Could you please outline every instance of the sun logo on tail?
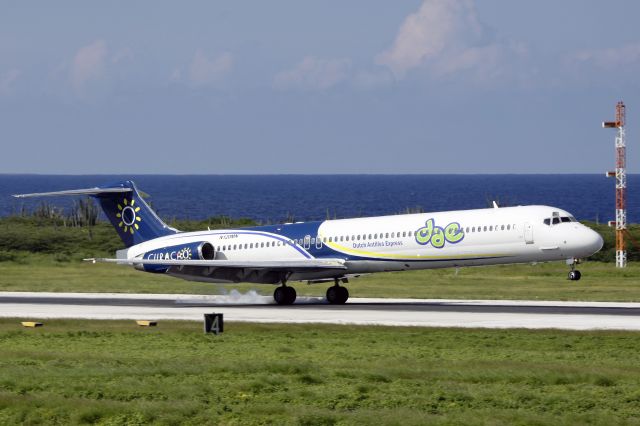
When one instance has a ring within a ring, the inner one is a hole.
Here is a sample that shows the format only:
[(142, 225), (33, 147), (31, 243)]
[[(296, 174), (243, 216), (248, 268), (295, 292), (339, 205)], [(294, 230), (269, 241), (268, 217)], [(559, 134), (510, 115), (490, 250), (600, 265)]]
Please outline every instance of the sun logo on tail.
[(135, 231), (139, 229), (139, 224), (137, 224), (143, 220), (137, 213), (142, 209), (139, 207), (135, 206), (135, 201), (133, 198), (129, 203), (127, 199), (123, 200), (124, 207), (120, 204), (117, 205), (119, 211), (115, 216), (120, 219), (118, 226), (123, 229), (126, 234), (128, 232), (133, 235)]

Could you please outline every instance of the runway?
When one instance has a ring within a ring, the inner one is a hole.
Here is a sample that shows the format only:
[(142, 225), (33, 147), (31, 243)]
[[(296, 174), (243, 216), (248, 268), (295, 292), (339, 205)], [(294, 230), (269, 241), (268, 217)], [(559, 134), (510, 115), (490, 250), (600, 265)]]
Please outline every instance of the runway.
[(261, 296), (253, 292), (242, 294), (236, 292), (223, 296), (160, 294), (88, 293), (50, 293), (0, 292), (0, 317), (13, 317), (43, 320), (50, 318), (181, 320), (202, 321), (204, 313), (223, 312), (225, 321), (287, 323), (319, 323), (400, 326), (508, 328), (551, 328), (581, 330), (596, 329), (621, 330), (640, 330), (640, 303), (473, 300), (351, 298), (346, 305), (329, 305), (323, 298), (299, 297), (295, 305), (287, 306), (276, 306), (271, 296)]

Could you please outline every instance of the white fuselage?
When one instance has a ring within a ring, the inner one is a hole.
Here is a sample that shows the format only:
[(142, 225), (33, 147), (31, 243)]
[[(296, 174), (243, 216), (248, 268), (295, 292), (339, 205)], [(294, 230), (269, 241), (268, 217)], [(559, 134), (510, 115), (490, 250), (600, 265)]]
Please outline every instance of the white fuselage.
[[(597, 252), (603, 246), (600, 235), (576, 221), (568, 212), (550, 206), (520, 206), (510, 207), (333, 220), (234, 229), (181, 233), (153, 239), (118, 252), (118, 258), (173, 259), (188, 256), (197, 260), (196, 250), (180, 251), (184, 245), (208, 243), (215, 249), (214, 258), (241, 261), (315, 259), (342, 259), (347, 269), (340, 275), (350, 275), (373, 272), (549, 261), (582, 258)], [(218, 282), (273, 282), (271, 277), (264, 278), (254, 274), (250, 277), (220, 273), (205, 274), (182, 268), (172, 268), (164, 272), (187, 279)], [(295, 272), (290, 280), (312, 280), (336, 277), (336, 271)]]

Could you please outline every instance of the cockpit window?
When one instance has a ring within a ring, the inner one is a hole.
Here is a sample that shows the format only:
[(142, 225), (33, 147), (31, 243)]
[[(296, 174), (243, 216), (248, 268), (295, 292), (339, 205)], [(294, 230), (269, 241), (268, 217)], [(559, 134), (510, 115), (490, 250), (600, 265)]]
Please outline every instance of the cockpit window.
[(555, 217), (543, 219), (543, 223), (546, 225), (553, 225), (561, 223), (577, 222), (577, 220), (572, 216), (561, 216), (563, 217), (553, 216)]

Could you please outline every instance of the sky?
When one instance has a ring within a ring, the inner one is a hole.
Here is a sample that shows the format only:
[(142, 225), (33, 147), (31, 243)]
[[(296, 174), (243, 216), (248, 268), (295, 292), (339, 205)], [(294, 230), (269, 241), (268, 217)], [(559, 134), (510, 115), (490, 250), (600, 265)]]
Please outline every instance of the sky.
[(601, 128), (601, 121), (613, 120), (617, 100), (627, 103), (628, 172), (640, 173), (640, 49), (640, 1), (558, 0), (486, 0), (216, 1), (21, 2), (0, 0), (0, 173), (81, 174), (366, 174), (555, 173), (602, 173), (614, 167), (614, 130)]

